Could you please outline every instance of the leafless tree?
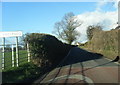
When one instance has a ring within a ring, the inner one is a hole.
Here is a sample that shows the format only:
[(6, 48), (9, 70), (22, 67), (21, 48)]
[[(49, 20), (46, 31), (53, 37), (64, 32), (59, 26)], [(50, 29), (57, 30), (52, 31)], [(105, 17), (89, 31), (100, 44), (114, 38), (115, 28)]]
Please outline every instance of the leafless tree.
[(77, 20), (72, 12), (65, 14), (65, 16), (63, 18), (60, 22), (56, 22), (54, 28), (56, 29), (52, 32), (58, 36), (58, 38), (59, 38), (65, 41), (69, 44), (72, 44), (73, 41), (77, 40), (77, 37), (81, 35), (76, 31), (76, 28), (80, 26), (82, 23), (83, 22), (80, 22)]

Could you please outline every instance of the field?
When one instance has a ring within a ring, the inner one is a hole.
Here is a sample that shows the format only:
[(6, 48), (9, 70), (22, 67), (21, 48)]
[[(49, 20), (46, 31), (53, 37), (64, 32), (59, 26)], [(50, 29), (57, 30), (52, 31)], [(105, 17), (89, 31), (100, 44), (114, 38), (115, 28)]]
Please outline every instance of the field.
[[(10, 69), (12, 66), (12, 52), (5, 52), (5, 70)], [(19, 50), (19, 65), (21, 65), (25, 63), (27, 63), (27, 51), (25, 50)], [(16, 56), (14, 51), (14, 58), (15, 64), (14, 64), (16, 68)]]
[[(37, 79), (42, 73), (42, 71), (40, 67), (38, 67), (31, 62), (28, 63), (27, 58), (27, 51), (25, 50), (19, 50), (19, 67), (16, 67), (16, 59), (15, 61), (15, 67), (12, 67), (12, 60), (11, 56), (12, 56), (11, 52), (5, 52), (5, 68), (6, 69), (2, 70), (2, 83), (30, 83)], [(14, 56), (15, 60), (16, 58), (16, 56)]]

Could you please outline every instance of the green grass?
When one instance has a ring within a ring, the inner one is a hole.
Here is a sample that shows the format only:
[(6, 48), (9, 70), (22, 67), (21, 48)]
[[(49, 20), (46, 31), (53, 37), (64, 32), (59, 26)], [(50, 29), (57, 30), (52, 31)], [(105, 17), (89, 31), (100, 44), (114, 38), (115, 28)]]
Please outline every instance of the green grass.
[(48, 69), (36, 66), (36, 65), (31, 62), (28, 63), (27, 60), (27, 52), (23, 50), (22, 50), (20, 51), (19, 52), (19, 67), (11, 67), (12, 63), (11, 65), (11, 52), (6, 52), (5, 55), (5, 68), (6, 69), (2, 70), (2, 81), (3, 85), (5, 83), (32, 83), (42, 75), (46, 72), (48, 71)]
[[(12, 52), (5, 52), (5, 69), (10, 69), (12, 66)], [(27, 63), (27, 51), (25, 50), (20, 50), (19, 53), (19, 65), (21, 65), (25, 63)], [(14, 54), (15, 64), (14, 64), (16, 68), (16, 56), (14, 51)]]
[(3, 70), (2, 75), (2, 83), (31, 83), (38, 78), (39, 78), (43, 71), (43, 69), (42, 71), (40, 67), (38, 67), (32, 63), (27, 63), (25, 64), (18, 66), (20, 67), (15, 67), (8, 70)]

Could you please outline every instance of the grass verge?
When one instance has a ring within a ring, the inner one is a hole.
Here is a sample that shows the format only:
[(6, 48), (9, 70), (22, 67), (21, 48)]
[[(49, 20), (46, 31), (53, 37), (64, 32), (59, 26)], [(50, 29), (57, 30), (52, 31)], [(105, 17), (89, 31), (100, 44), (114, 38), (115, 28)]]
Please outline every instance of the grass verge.
[(20, 67), (15, 67), (8, 70), (3, 70), (2, 75), (2, 81), (3, 85), (5, 83), (31, 83), (35, 80), (41, 76), (39, 75), (42, 75), (44, 71), (42, 68), (38, 67), (32, 63), (27, 63), (25, 64), (18, 66)]
[(104, 55), (104, 57), (105, 57), (112, 60), (115, 59), (116, 56), (118, 56), (118, 52), (117, 51), (109, 50), (105, 49), (107, 50), (103, 49), (105, 50), (100, 50), (96, 49), (93, 51), (94, 50), (90, 50), (90, 48), (87, 48), (83, 46), (79, 46), (79, 47), (88, 51), (93, 52), (99, 53)]

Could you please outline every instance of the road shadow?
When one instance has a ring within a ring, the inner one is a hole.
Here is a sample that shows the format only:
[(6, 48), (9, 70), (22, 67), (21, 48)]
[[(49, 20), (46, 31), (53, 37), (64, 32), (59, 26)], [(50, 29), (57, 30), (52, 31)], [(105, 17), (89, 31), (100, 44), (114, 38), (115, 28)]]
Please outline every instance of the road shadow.
[[(64, 66), (69, 65), (70, 66), (68, 72), (67, 76), (66, 77), (66, 81), (65, 79), (64, 85), (66, 85), (68, 81), (69, 77), (71, 74), (71, 70), (72, 64), (79, 63), (80, 63), (80, 68), (81, 66), (82, 70), (81, 72), (83, 76), (83, 80), (82, 81), (86, 81), (84, 77), (85, 75), (84, 71), (84, 67), (82, 63), (82, 62), (92, 60), (99, 59), (103, 57), (103, 55), (101, 54), (89, 52), (83, 49), (77, 47), (73, 47), (75, 48), (72, 48), (68, 54), (63, 60), (57, 67), (58, 68), (60, 68), (55, 72), (57, 72), (55, 76), (53, 77), (51, 83), (50, 81), (48, 85), (52, 85), (54, 81), (55, 83), (56, 79), (58, 76), (60, 72), (63, 67)], [(80, 80), (79, 82), (81, 82)], [(85, 83), (87, 82), (83, 82)]]
[(75, 48), (72, 48), (68, 55), (67, 54), (66, 58), (58, 67), (64, 66), (68, 65), (82, 62), (86, 61), (99, 59), (103, 57), (103, 55), (98, 53), (89, 52), (83, 49), (77, 47), (73, 47)]
[[(58, 69), (55, 74), (54, 78), (53, 76), (51, 83), (50, 81), (49, 84), (47, 82), (48, 85), (52, 85), (54, 81), (55, 83), (56, 79), (58, 76), (61, 70), (61, 68), (62, 70), (64, 66), (69, 65), (70, 67), (69, 71), (66, 77), (67, 77), (65, 81), (65, 85), (68, 81), (68, 79), (71, 73), (71, 70), (72, 64), (79, 63), (80, 63), (80, 68), (82, 65), (82, 73), (81, 71), (82, 75), (84, 75), (83, 77), (85, 76), (84, 71), (84, 69), (83, 71), (84, 67), (82, 63), (82, 62), (92, 60), (99, 59), (103, 57), (103, 55), (101, 54), (89, 52), (83, 49), (76, 47), (75, 47), (71, 49), (68, 54), (63, 60), (56, 68), (58, 68)], [(42, 79), (42, 80), (38, 81), (40, 82), (45, 79), (46, 77), (47, 79), (47, 76), (50, 72), (49, 73), (45, 75)], [(82, 78), (84, 79), (86, 78), (84, 78)]]
[[(54, 75), (54, 77), (51, 77), (51, 79), (47, 81), (40, 82), (40, 83), (44, 83), (46, 85), (56, 85), (57, 81), (59, 82), (60, 80), (65, 79), (65, 81), (61, 84), (66, 85), (71, 81), (69, 80), (71, 76), (76, 75), (81, 74), (82, 76), (82, 78), (77, 81), (72, 83), (72, 85), (76, 85), (77, 84), (79, 85), (81, 83), (83, 85), (89, 85), (89, 83), (86, 79), (86, 75), (85, 71), (101, 66), (111, 63), (113, 61), (111, 61), (101, 64), (95, 66), (95, 65), (91, 67), (87, 68), (86, 69), (83, 63), (86, 61), (94, 60), (99, 59), (100, 59), (104, 56), (101, 54), (89, 52), (83, 49), (77, 47), (73, 47), (75, 48), (72, 48), (68, 54), (63, 60), (57, 67), (57, 70), (53, 73), (51, 74)], [(76, 64), (77, 64), (78, 69), (80, 67), (81, 69), (75, 72), (72, 72), (72, 68), (75, 67), (71, 65)], [(62, 75), (60, 74), (66, 72), (61, 69), (65, 69), (67, 66), (68, 71), (67, 69), (67, 73), (64, 74), (66, 75)], [(43, 78), (43, 80), (48, 77), (50, 76), (47, 76), (48, 74)], [(51, 72), (49, 73), (50, 75), (51, 73)]]

